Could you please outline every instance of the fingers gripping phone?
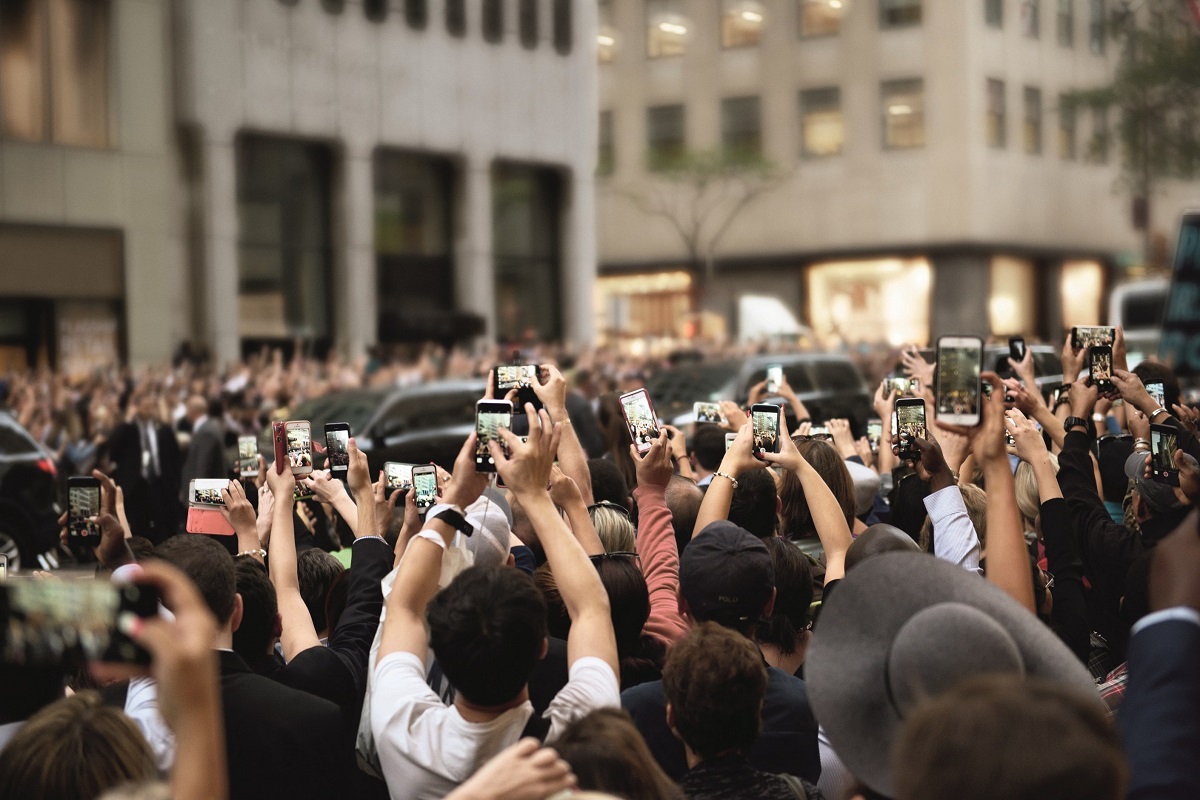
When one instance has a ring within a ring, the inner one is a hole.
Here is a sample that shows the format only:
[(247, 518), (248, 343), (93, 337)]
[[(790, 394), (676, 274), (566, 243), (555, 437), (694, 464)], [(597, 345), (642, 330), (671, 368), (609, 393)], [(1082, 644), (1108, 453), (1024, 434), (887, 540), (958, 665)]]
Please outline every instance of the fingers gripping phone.
[(1150, 428), (1151, 448), (1151, 478), (1157, 482), (1173, 486), (1180, 486), (1178, 469), (1175, 459), (1175, 453), (1178, 448), (1178, 431), (1169, 425), (1151, 424)]
[(751, 407), (751, 417), (753, 428), (753, 450), (756, 455), (760, 455), (764, 453), (778, 453), (780, 449), (780, 418), (781, 410), (780, 406), (769, 404), (756, 404)]
[(1089, 370), (1092, 382), (1101, 394), (1112, 389), (1112, 346), (1092, 346), (1088, 352)]
[(953, 425), (974, 426), (981, 421), (981, 379), (983, 352), (983, 343), (979, 337), (943, 337), (938, 340), (936, 363), (936, 413), (939, 420)]
[[(306, 420), (294, 420), (283, 423), (285, 459), (294, 476), (308, 476), (313, 470), (312, 450), (311, 441), (311, 423)], [(276, 446), (278, 452), (279, 444), (277, 439)]]
[(622, 412), (632, 439), (639, 453), (647, 453), (659, 436), (657, 417), (647, 391), (641, 388), (620, 396)]
[(324, 429), (329, 467), (332, 477), (346, 479), (348, 473), (349, 459), (349, 453), (348, 449), (350, 434), (350, 426), (346, 423), (325, 423)]
[(773, 394), (779, 392), (784, 380), (783, 366), (775, 364), (767, 367), (766, 388), (767, 394)]
[(903, 459), (920, 459), (920, 449), (913, 443), (916, 438), (927, 439), (925, 408), (925, 401), (920, 398), (904, 398), (896, 401), (896, 431), (900, 438), (899, 449), (899, 457)]
[(418, 509), (422, 511), (426, 510), (435, 504), (438, 487), (438, 479), (437, 470), (434, 465), (422, 465), (413, 467), (412, 472), (412, 484), (414, 492), (414, 502)]
[(535, 392), (533, 386), (540, 383), (539, 374), (540, 370), (538, 365), (503, 365), (495, 367), (494, 374), (494, 386), (496, 396), (503, 397), (509, 390), (517, 389), (516, 405), (512, 412), (518, 414), (525, 414), (524, 408), (527, 403), (533, 405), (535, 411), (540, 410), (542, 405)]
[(193, 479), (189, 485), (189, 505), (193, 507), (214, 508), (220, 508), (225, 506), (222, 491), (228, 488), (229, 482), (224, 479)]
[(101, 538), (100, 526), (96, 517), (100, 514), (101, 502), (101, 490), (99, 480), (89, 476), (84, 477), (69, 477), (68, 482), (68, 537), (70, 541), (93, 546), (98, 545)]
[[(475, 455), (476, 472), (494, 473), (496, 469), (494, 460), (488, 448), (489, 441), (503, 442), (499, 432), (501, 428), (510, 429), (513, 410), (511, 401), (503, 400), (480, 400), (476, 405), (476, 429), (477, 439)], [(416, 484), (416, 469), (414, 468), (414, 488)]]

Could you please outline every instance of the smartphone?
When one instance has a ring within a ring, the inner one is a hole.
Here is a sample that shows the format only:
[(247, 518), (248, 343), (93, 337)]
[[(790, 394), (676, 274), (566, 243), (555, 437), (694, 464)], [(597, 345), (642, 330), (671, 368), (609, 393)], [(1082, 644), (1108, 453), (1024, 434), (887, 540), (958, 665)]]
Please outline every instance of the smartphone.
[(920, 459), (920, 450), (911, 443), (914, 438), (927, 439), (925, 408), (925, 401), (920, 398), (905, 398), (896, 401), (895, 405), (897, 418), (896, 432), (900, 436), (899, 455), (901, 459)]
[(1020, 337), (1013, 337), (1008, 339), (1010, 357), (1015, 361), (1019, 362), (1024, 359), (1026, 349), (1025, 340)]
[(1015, 447), (1016, 443), (1015, 437), (1013, 436), (1011, 432), (1005, 431), (1005, 441), (1007, 446), (1011, 447)]
[[(511, 429), (513, 409), (512, 402), (505, 400), (485, 400), (476, 403), (476, 425), (477, 441), (475, 457), (476, 471), (492, 473), (496, 471), (494, 460), (488, 449), (488, 443), (493, 440), (502, 442), (499, 432), (500, 428)], [(416, 469), (414, 468), (414, 488), (416, 485)]]
[(773, 394), (778, 392), (783, 383), (784, 379), (783, 366), (777, 365), (768, 365), (767, 369), (766, 386), (766, 390), (768, 394)]
[(939, 420), (954, 425), (973, 426), (979, 423), (981, 416), (981, 379), (983, 352), (983, 341), (977, 337), (943, 337), (938, 340), (936, 362), (936, 413)]
[(719, 404), (708, 402), (695, 402), (693, 407), (695, 423), (715, 423), (719, 424), (727, 422), (720, 409)]
[(731, 446), (736, 439), (738, 433), (725, 433), (725, 450), (728, 451)]
[(146, 619), (158, 614), (158, 593), (149, 587), (98, 580), (69, 579), (50, 581), (15, 578), (0, 583), (0, 661), (12, 665), (45, 667), (78, 666), (81, 661), (93, 661), (150, 664), (149, 653), (119, 632), (118, 622), (126, 612)]
[(1074, 326), (1072, 330), (1072, 344), (1075, 349), (1083, 349), (1098, 346), (1112, 346), (1115, 335), (1115, 328), (1103, 326)]
[(1146, 383), (1145, 387), (1150, 396), (1154, 399), (1158, 406), (1162, 407), (1166, 406), (1165, 388), (1163, 382), (1159, 381)]
[(533, 404), (535, 411), (541, 409), (542, 405), (532, 387), (539, 382), (539, 365), (501, 365), (494, 368), (494, 384), (495, 394), (501, 397), (514, 388), (518, 390), (516, 404), (513, 410), (514, 414), (524, 414), (524, 407), (526, 403)]
[(418, 509), (423, 511), (435, 505), (438, 488), (438, 479), (437, 470), (434, 465), (420, 465), (412, 468), (412, 484), (414, 492), (414, 502)]
[(647, 453), (659, 436), (657, 417), (647, 391), (641, 388), (620, 396), (622, 411), (632, 440), (635, 444), (639, 453)]
[(1171, 426), (1152, 423), (1150, 427), (1151, 449), (1151, 476), (1154, 481), (1173, 486), (1179, 486), (1179, 475), (1174, 456), (1175, 452), (1178, 448), (1177, 430)]
[(212, 507), (217, 508), (225, 506), (222, 491), (227, 488), (229, 484), (228, 480), (222, 479), (193, 479), (189, 485), (188, 496), (189, 506), (196, 507)]
[(313, 471), (311, 437), (311, 423), (306, 420), (293, 420), (284, 423), (284, 428), (286, 440), (286, 459), (294, 476), (307, 476)]
[(811, 439), (830, 440), (832, 439), (832, 435), (827, 426), (824, 425), (811, 427), (809, 435)]
[(910, 382), (907, 377), (891, 375), (884, 381), (887, 389), (896, 392), (897, 396), (902, 396), (908, 393)]
[(405, 491), (411, 488), (414, 465), (400, 462), (386, 462), (384, 466), (385, 496), (390, 497), (392, 493), (398, 490)]
[(1112, 389), (1112, 346), (1092, 346), (1088, 352), (1088, 358), (1089, 370), (1092, 382), (1102, 394)]
[(348, 448), (350, 435), (350, 426), (346, 423), (325, 423), (324, 429), (329, 467), (332, 477), (345, 480), (348, 474), (349, 458)]
[(780, 449), (780, 421), (781, 407), (773, 404), (756, 404), (751, 407), (751, 420), (753, 427), (753, 451), (757, 456), (766, 453), (778, 453)]
[(238, 450), (239, 472), (240, 478), (258, 477), (258, 448), (257, 437), (251, 436), (238, 436)]
[(878, 418), (872, 418), (867, 421), (867, 436), (872, 452), (878, 453), (882, 434), (882, 420)]
[(274, 450), (274, 465), (278, 472), (282, 475), (283, 467), (287, 462), (287, 449), (286, 445), (285, 422), (278, 420), (272, 421), (272, 439)]
[(100, 480), (89, 476), (81, 476), (68, 478), (68, 519), (67, 523), (69, 539), (88, 545), (98, 545), (101, 538), (99, 522), (95, 518), (100, 514), (101, 498)]

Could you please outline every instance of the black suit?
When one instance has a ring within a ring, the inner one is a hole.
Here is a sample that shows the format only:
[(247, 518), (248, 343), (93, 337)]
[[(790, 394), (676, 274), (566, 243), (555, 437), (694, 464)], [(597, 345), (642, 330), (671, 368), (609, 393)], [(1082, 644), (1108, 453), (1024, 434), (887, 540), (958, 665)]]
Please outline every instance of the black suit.
[(341, 796), (348, 786), (353, 756), (341, 714), (333, 703), (287, 686), (254, 673), (240, 656), (230, 651), (219, 651), (222, 701), (231, 800), (278, 797), (290, 800), (320, 800)]
[(225, 457), (224, 428), (220, 421), (209, 417), (192, 436), (182, 468), (180, 486), (182, 501), (187, 502), (186, 494), (191, 480), (229, 478), (230, 466)]
[(182, 516), (182, 510), (179, 500), (180, 452), (174, 432), (166, 425), (154, 424), (154, 433), (157, 452), (157, 472), (148, 480), (144, 473), (142, 430), (138, 422), (124, 422), (116, 428), (110, 440), (110, 457), (115, 466), (113, 477), (124, 493), (125, 509), (132, 533), (149, 539), (156, 544), (177, 533)]

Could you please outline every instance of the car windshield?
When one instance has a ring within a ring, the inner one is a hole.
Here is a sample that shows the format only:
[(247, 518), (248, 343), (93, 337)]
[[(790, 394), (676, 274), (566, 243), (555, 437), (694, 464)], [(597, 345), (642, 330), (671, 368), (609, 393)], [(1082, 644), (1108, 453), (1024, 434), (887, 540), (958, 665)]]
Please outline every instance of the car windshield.
[(659, 407), (689, 405), (697, 401), (714, 402), (724, 399), (723, 392), (736, 375), (738, 367), (738, 362), (720, 362), (713, 364), (689, 364), (658, 373), (649, 380), (646, 387), (655, 405)]
[(5, 416), (0, 418), (0, 456), (21, 456), (38, 454), (39, 450), (31, 437), (18, 427), (15, 423)]
[(384, 391), (356, 391), (352, 392), (339, 392), (299, 403), (290, 411), (292, 419), (306, 419), (311, 422), (314, 431), (322, 431), (325, 423), (332, 422), (344, 422), (349, 424), (352, 435), (360, 434), (382, 402), (385, 395)]

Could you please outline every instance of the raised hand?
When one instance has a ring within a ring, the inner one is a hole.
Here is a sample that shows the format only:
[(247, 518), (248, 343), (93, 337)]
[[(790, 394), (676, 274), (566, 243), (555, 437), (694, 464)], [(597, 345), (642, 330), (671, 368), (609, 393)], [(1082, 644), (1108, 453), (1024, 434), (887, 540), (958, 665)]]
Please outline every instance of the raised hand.
[(1005, 424), (1007, 432), (1011, 434), (1015, 442), (1016, 453), (1021, 460), (1032, 464), (1040, 457), (1045, 455), (1047, 451), (1042, 433), (1031, 420), (1026, 417), (1019, 409), (1012, 409), (1005, 413)]
[(630, 445), (630, 452), (635, 465), (638, 486), (650, 486), (654, 485), (666, 487), (674, 475), (671, 444), (668, 440), (666, 431), (660, 431), (659, 438), (654, 441), (649, 451), (643, 456), (638, 455), (635, 445)]
[(224, 506), (220, 510), (222, 515), (235, 531), (254, 531), (256, 523), (255, 511), (247, 497), (240, 481), (231, 480), (226, 488), (221, 491)]
[(489, 441), (488, 447), (507, 488), (519, 497), (545, 492), (561, 433), (559, 425), (552, 422), (545, 410), (535, 413), (531, 405), (527, 404), (526, 413), (530, 423), (528, 441), (524, 442), (509, 430), (500, 429), (511, 456), (506, 456), (499, 442)]

